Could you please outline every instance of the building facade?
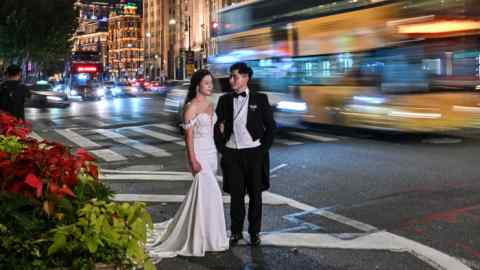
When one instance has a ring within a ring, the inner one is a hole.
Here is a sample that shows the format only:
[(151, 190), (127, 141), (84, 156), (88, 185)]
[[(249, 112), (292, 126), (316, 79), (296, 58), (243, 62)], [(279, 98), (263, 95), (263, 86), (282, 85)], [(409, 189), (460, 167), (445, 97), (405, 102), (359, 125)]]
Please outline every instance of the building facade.
[(75, 6), (79, 13), (78, 19), (79, 23), (78, 27), (73, 37), (73, 46), (72, 51), (75, 52), (79, 51), (98, 52), (104, 68), (108, 65), (108, 46), (107, 42), (108, 32), (108, 17), (112, 7), (108, 1), (92, 1), (80, 0), (75, 3)]
[(166, 78), (173, 79), (185, 79), (189, 77), (195, 69), (206, 67), (208, 56), (214, 55), (215, 51), (215, 44), (211, 41), (212, 33), (216, 25), (218, 11), (227, 6), (245, 1), (246, 0), (144, 0), (143, 5), (144, 40), (145, 48), (145, 57), (146, 75), (152, 80), (162, 80)]
[(110, 74), (113, 79), (129, 79), (136, 78), (143, 75), (144, 71), (144, 65), (143, 34), (142, 19), (138, 12), (136, 5), (125, 4), (122, 7), (111, 12), (108, 23), (108, 51), (109, 59), (107, 68)]

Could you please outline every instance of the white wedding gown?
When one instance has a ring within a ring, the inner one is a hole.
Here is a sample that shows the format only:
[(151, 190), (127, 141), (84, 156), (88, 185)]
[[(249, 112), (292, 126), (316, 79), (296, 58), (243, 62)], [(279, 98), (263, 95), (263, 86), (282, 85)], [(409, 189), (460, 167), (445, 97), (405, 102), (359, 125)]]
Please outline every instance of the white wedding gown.
[(173, 219), (159, 224), (155, 224), (155, 229), (149, 237), (147, 248), (154, 259), (173, 257), (178, 255), (187, 256), (204, 256), (207, 251), (225, 251), (230, 247), (227, 236), (222, 195), (216, 176), (217, 166), (217, 151), (214, 143), (213, 128), (216, 119), (216, 115), (211, 116), (205, 113), (201, 113), (184, 126), (185, 129), (193, 128), (193, 137), (194, 151), (197, 159), (201, 165), (202, 169), (195, 177), (188, 193)]

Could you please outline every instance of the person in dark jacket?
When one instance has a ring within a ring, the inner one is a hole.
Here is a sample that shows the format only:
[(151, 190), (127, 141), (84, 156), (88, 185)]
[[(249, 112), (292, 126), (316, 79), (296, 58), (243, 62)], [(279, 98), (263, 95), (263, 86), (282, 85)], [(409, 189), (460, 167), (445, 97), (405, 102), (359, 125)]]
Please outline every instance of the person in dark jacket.
[(215, 126), (215, 139), (217, 148), (222, 155), (221, 166), (223, 173), (223, 190), (231, 195), (231, 231), (230, 246), (236, 245), (242, 236), (245, 213), (245, 193), (249, 196), (249, 202), (248, 215), (250, 240), (251, 246), (258, 246), (261, 242), (259, 235), (261, 230), (262, 208), (262, 192), (269, 189), (270, 185), (269, 178), (269, 150), (273, 143), (276, 124), (273, 117), (273, 113), (267, 95), (251, 91), (247, 86), (253, 75), (253, 70), (245, 63), (236, 63), (230, 69), (231, 73), (230, 84), (234, 92), (223, 95), (218, 102), (216, 112), (218, 120)]
[(26, 100), (30, 95), (28, 88), (21, 82), (21, 75), (22, 69), (17, 65), (10, 65), (6, 71), (6, 80), (0, 86), (0, 111), (3, 111), (9, 113), (15, 117), (20, 119), (24, 119), (25, 103)]

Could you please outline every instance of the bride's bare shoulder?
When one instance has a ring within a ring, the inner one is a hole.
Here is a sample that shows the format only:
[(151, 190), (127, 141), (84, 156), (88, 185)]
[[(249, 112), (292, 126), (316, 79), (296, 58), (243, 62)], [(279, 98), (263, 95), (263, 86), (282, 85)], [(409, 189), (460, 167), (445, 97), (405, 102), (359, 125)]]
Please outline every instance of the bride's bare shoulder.
[(190, 118), (196, 115), (197, 113), (198, 107), (196, 103), (192, 101), (187, 103), (186, 103), (184, 107), (184, 114), (185, 118)]

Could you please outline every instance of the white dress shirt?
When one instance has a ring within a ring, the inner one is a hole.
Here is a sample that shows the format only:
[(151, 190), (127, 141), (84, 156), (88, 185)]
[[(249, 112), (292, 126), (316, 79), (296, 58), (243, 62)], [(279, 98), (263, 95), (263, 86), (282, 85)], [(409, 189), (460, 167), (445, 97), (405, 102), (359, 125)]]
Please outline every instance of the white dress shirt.
[(245, 91), (246, 95), (245, 97), (241, 96), (234, 98), (233, 105), (233, 132), (229, 140), (225, 146), (232, 149), (242, 149), (253, 148), (261, 146), (260, 140), (253, 141), (251, 136), (247, 129), (247, 119), (249, 107), (249, 91), (248, 87)]

